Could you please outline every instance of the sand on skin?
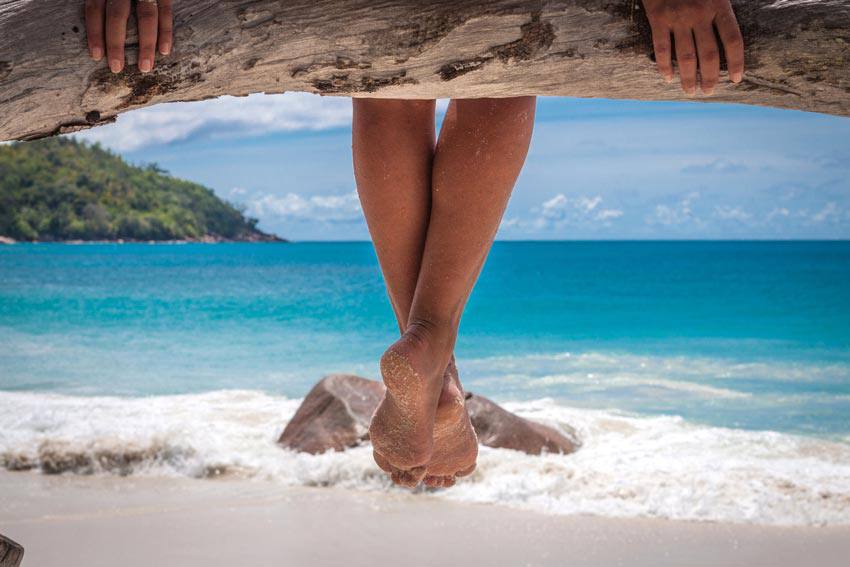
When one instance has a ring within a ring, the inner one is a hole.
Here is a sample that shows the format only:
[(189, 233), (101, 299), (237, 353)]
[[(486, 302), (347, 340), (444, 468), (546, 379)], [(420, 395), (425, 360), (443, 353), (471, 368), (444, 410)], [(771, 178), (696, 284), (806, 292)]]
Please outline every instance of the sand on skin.
[(425, 494), (370, 493), (330, 488), (284, 488), (272, 482), (225, 479), (207, 480), (156, 478), (50, 477), (32, 473), (0, 472), (0, 531), (26, 546), (23, 566), (121, 566), (178, 565), (187, 567), (217, 565), (343, 565), (351, 567), (395, 564), (407, 566), (454, 565), (464, 561), (485, 565), (656, 566), (717, 565), (768, 566), (843, 565), (850, 553), (850, 527), (790, 528), (643, 519), (617, 519), (581, 516), (567, 517), (551, 516), (488, 505), (459, 504), (437, 500)]

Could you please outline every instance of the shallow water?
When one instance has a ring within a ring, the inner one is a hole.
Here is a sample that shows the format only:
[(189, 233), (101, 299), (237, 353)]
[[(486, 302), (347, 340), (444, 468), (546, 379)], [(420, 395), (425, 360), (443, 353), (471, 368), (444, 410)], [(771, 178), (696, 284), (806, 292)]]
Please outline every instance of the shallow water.
[[(526, 457), (509, 451), (485, 450), (476, 477), (445, 493), (447, 498), (503, 503), (556, 513), (583, 512), (800, 524), (850, 523), (850, 243), (844, 242), (498, 242), (464, 317), (457, 353), (466, 388), (505, 402), (521, 414), (576, 428), (584, 447), (573, 456)], [(396, 333), (371, 245), (365, 243), (150, 245), (20, 245), (0, 247), (0, 449), (5, 466), (89, 472), (177, 474), (202, 477), (220, 472), (279, 478), (282, 482), (388, 488), (364, 449), (316, 457), (281, 452), (273, 442), (307, 390), (323, 373), (352, 372), (376, 378), (378, 356)]]

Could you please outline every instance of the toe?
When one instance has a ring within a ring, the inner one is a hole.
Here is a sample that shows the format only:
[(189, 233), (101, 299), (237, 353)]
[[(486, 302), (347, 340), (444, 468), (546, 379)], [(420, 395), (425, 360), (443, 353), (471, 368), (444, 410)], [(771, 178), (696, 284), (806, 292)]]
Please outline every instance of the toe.
[(411, 482), (410, 475), (408, 471), (399, 471), (398, 476), (399, 481), (398, 484), (404, 487), (410, 488)]
[(456, 478), (457, 477), (462, 477), (467, 476), (471, 474), (475, 471), (476, 467), (476, 463), (474, 463), (468, 467), (467, 468), (455, 473)]
[(415, 488), (419, 483), (422, 477), (418, 477), (410, 471), (400, 471), (399, 476), (399, 485), (409, 488)]
[(421, 466), (419, 467), (415, 467), (406, 471), (409, 473), (410, 477), (415, 483), (417, 485), (422, 481), (426, 473), (426, 466)]
[(433, 475), (428, 475), (424, 477), (423, 482), (426, 486), (433, 488), (434, 488), (438, 486), (438, 477), (432, 476)]
[(389, 461), (376, 451), (373, 451), (373, 458), (377, 465), (385, 472), (392, 473), (394, 469), (390, 464)]
[(409, 487), (414, 489), (423, 480), (426, 471), (426, 467), (422, 466), (420, 467), (415, 467), (406, 471), (405, 470), (406, 475), (405, 477)]
[(417, 467), (408, 470), (400, 469), (392, 465), (383, 457), (378, 452), (373, 452), (373, 457), (380, 468), (389, 473), (393, 483), (400, 486), (410, 488), (414, 488), (419, 485), (425, 475), (425, 466)]
[(446, 488), (450, 487), (454, 485), (456, 481), (454, 477), (450, 476), (444, 476), (443, 479), (442, 486)]

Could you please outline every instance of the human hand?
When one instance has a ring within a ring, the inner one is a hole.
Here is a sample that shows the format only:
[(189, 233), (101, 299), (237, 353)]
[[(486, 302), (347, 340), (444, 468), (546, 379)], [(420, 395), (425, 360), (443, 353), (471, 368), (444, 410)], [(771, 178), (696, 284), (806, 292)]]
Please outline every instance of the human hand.
[[(131, 0), (86, 0), (85, 5), (86, 29), (90, 56), (98, 62), (106, 54), (110, 70), (114, 73), (119, 73), (123, 69), (125, 60), (124, 51), (127, 23), (131, 8)], [(138, 25), (139, 48), (138, 67), (141, 72), (148, 72), (153, 69), (157, 47), (161, 54), (166, 55), (170, 53), (173, 44), (172, 23), (172, 0), (136, 0), (136, 14)]]
[(738, 83), (743, 79), (744, 62), (743, 39), (730, 0), (643, 0), (652, 31), (654, 48), (658, 70), (668, 82), (673, 81), (674, 73), (671, 61), (671, 34), (674, 38), (676, 55), (683, 91), (690, 95), (696, 95), (697, 67), (699, 71), (701, 91), (706, 95), (712, 94), (719, 78), (720, 64), (719, 51), (714, 30), (716, 26), (725, 52), (729, 76), (732, 82)]

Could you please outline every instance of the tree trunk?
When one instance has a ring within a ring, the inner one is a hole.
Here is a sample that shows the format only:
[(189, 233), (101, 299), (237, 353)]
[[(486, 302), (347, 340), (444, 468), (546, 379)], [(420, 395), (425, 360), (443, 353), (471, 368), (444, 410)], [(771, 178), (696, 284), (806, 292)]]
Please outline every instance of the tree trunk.
[[(668, 85), (655, 73), (648, 25), (639, 0), (287, 0), (174, 0), (176, 36), (173, 54), (159, 58), (154, 73), (141, 75), (135, 65), (135, 21), (130, 24), (127, 69), (117, 76), (109, 72), (105, 62), (90, 62), (86, 49), (82, 0), (0, 0), (0, 139), (33, 139), (111, 122), (119, 112), (154, 104), (260, 92), (304, 91), (326, 95), (412, 98), (499, 97), (525, 94), (686, 101), (677, 84)], [(723, 83), (709, 100), (781, 107), (850, 116), (850, 0), (734, 0), (747, 49), (747, 71), (742, 84)]]

